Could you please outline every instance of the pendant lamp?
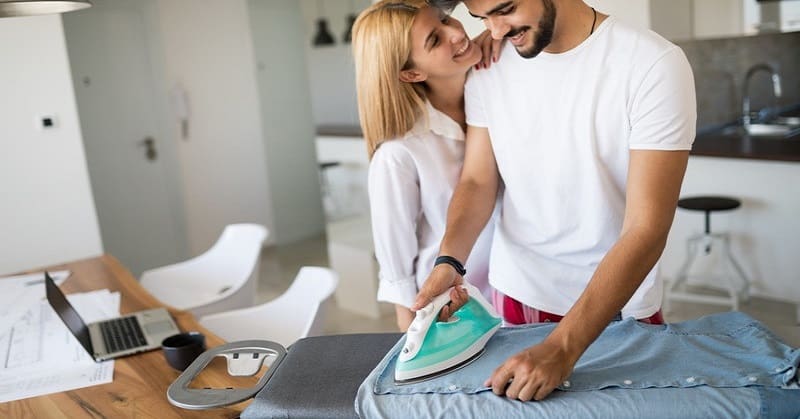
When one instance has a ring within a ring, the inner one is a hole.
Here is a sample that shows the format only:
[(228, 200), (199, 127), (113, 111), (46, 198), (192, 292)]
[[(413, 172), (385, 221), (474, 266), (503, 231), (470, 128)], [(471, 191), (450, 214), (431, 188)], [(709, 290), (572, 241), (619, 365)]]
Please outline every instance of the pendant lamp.
[(26, 16), (63, 13), (91, 7), (92, 4), (87, 0), (74, 0), (70, 1), (48, 0), (0, 0), (0, 17), (9, 17)]
[(357, 14), (352, 13), (347, 16), (347, 22), (346, 26), (347, 28), (345, 33), (343, 36), (343, 42), (347, 43), (351, 43), (352, 39), (352, 29), (357, 18)]
[(312, 45), (316, 47), (334, 45), (335, 41), (332, 35), (329, 30), (327, 20), (323, 16), (322, 4), (321, 0), (318, 0), (317, 3), (318, 8), (318, 12), (320, 16), (317, 21), (317, 30), (315, 36), (314, 36)]
[(348, 14), (347, 19), (346, 26), (346, 30), (343, 36), (343, 43), (351, 43), (352, 39), (352, 29), (357, 18), (357, 14), (354, 12), (353, 1), (354, 0), (350, 0), (349, 4), (350, 8), (350, 14)]

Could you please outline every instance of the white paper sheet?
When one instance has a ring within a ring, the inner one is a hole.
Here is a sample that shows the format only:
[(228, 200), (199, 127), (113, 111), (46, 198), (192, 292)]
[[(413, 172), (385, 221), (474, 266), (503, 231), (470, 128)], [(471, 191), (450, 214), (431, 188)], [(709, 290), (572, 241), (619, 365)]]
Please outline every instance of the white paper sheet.
[[(45, 294), (44, 279), (44, 272), (39, 273), (7, 277), (0, 278), (0, 338), (5, 337), (5, 334), (9, 332), (11, 328), (28, 310), (32, 306), (43, 298)], [(69, 275), (70, 271), (56, 271), (50, 273), (55, 283), (60, 285)]]
[[(111, 382), (113, 377), (114, 360), (96, 363), (67, 328), (46, 300), (42, 301), (41, 297), (22, 313), (6, 335), (0, 338), (0, 403), (15, 400)], [(67, 295), (67, 298), (87, 324), (89, 323), (117, 316), (119, 312), (120, 298), (119, 293), (110, 293), (107, 289), (91, 292)]]
[(6, 380), (0, 382), (0, 403), (77, 389), (111, 382), (113, 377), (114, 361), (107, 361), (101, 363), (78, 366), (74, 368), (53, 370), (46, 372), (35, 373)]

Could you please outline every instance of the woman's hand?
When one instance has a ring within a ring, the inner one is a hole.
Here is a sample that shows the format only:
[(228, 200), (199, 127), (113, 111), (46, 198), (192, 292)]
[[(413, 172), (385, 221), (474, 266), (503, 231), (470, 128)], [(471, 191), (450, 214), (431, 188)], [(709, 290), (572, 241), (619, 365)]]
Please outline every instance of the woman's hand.
[(499, 58), (504, 40), (496, 40), (492, 38), (489, 30), (485, 30), (475, 38), (473, 40), (482, 51), (482, 59), (475, 66), (476, 69), (489, 68), (492, 62), (496, 62)]

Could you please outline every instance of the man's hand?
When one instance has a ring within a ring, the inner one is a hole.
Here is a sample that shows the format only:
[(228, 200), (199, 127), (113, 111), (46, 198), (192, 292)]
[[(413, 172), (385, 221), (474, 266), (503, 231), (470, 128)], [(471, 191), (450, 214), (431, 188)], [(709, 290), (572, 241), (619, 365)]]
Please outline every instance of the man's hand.
[(577, 360), (568, 354), (561, 346), (546, 341), (526, 349), (508, 359), (494, 371), (491, 377), (485, 381), (484, 386), (491, 386), (495, 394), (523, 401), (542, 400), (569, 377)]
[(432, 301), (436, 296), (440, 295), (452, 287), (456, 287), (450, 293), (451, 303), (442, 309), (439, 316), (439, 321), (445, 321), (457, 310), (467, 302), (468, 296), (466, 289), (461, 287), (463, 283), (463, 277), (457, 273), (453, 267), (447, 264), (440, 264), (435, 267), (425, 282), (422, 288), (418, 294), (412, 310), (416, 311), (424, 307)]

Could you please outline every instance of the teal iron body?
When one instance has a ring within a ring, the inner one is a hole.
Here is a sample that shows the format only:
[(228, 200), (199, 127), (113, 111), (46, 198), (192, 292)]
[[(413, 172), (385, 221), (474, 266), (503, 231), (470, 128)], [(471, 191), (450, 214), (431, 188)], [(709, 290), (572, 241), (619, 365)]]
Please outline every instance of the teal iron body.
[(476, 287), (466, 283), (464, 285), (469, 294), (469, 301), (454, 313), (448, 321), (437, 321), (438, 313), (450, 300), (449, 294), (451, 289), (435, 298), (431, 303), (418, 311), (408, 330), (403, 348), (398, 356), (395, 371), (395, 382), (400, 383), (416, 382), (436, 377), (462, 367), (478, 357), (488, 341), (501, 325), (501, 319)]

